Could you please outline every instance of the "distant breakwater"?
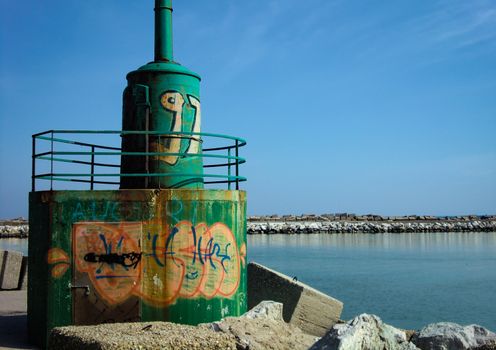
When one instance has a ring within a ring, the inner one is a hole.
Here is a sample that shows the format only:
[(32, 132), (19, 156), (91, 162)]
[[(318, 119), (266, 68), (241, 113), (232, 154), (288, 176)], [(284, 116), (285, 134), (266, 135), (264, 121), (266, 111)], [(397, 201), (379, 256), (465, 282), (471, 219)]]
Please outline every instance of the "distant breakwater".
[(22, 223), (14, 223), (11, 222), (7, 223), (0, 223), (0, 238), (27, 238), (28, 236), (29, 228), (28, 224), (24, 222)]
[[(247, 229), (247, 234), (295, 234), (318, 233), (399, 233), (432, 232), (496, 232), (496, 215), (489, 215), (479, 216), (475, 215), (443, 217), (425, 216), (402, 216), (390, 217), (374, 215), (334, 214), (326, 214), (322, 215), (290, 215), (280, 216), (276, 215), (266, 216), (253, 216), (248, 218)], [(29, 233), (29, 226), (26, 220), (15, 220), (0, 221), (0, 238), (27, 238)]]
[(346, 214), (337, 215), (318, 216), (314, 215), (288, 216), (251, 217), (248, 222), (247, 234), (295, 234), (318, 233), (399, 233), (444, 232), (496, 232), (496, 216), (472, 216), (442, 217), (420, 216), (386, 217), (374, 215), (360, 216)]

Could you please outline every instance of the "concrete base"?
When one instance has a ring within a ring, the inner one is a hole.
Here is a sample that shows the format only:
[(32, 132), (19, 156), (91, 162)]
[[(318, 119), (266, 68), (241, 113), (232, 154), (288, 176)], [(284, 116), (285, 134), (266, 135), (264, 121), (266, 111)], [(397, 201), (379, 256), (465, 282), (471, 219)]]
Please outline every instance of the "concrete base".
[(16, 290), (19, 286), (19, 281), (22, 267), (23, 257), (22, 253), (13, 251), (0, 251), (0, 289), (7, 290)]
[(264, 300), (271, 300), (283, 303), (283, 317), (285, 321), (298, 327), (309, 334), (317, 336), (323, 336), (339, 320), (343, 307), (343, 303), (308, 286), (285, 275), (255, 263), (250, 263), (248, 266), (248, 308), (251, 309)]
[(238, 316), (246, 312), (246, 197), (243, 191), (180, 189), (138, 189), (134, 190), (74, 191), (43, 191), (30, 193), (30, 209), (28, 305), (28, 327), (30, 339), (36, 344), (45, 347), (51, 329), (76, 324), (97, 324), (109, 322), (156, 321), (176, 322), (193, 325), (215, 321), (227, 316)]

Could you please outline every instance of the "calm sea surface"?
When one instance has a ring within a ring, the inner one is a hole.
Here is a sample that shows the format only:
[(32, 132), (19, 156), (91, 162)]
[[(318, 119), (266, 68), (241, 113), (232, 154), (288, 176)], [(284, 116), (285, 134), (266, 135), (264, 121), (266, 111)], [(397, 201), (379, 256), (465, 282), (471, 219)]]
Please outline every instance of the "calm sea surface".
[(248, 237), (248, 258), (293, 277), (344, 302), (343, 319), (349, 319), (363, 312), (376, 314), (389, 324), (407, 329), (418, 329), (431, 322), (451, 321), (463, 324), (477, 323), (496, 332), (496, 233), (414, 233), (410, 234), (337, 234), (281, 235), (253, 235)]
[[(397, 327), (417, 329), (431, 322), (451, 321), (463, 324), (477, 323), (496, 332), (496, 233), (414, 233), (410, 234), (325, 234), (291, 235), (248, 235), (248, 258), (293, 277), (344, 302), (343, 319), (349, 319), (358, 314), (365, 312), (379, 315), (383, 320)], [(18, 250), (27, 255), (27, 239), (0, 239), (0, 249)]]
[(4, 239), (0, 239), (0, 250), (20, 251), (21, 252), (26, 256), (28, 255), (28, 239), (8, 238), (2, 238)]

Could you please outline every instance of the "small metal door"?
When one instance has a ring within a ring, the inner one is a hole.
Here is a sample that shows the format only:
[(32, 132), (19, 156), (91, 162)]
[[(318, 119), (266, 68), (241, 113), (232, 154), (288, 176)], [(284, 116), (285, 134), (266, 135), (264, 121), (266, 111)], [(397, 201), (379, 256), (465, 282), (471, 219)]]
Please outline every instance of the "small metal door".
[(73, 280), (71, 286), (73, 301), (73, 323), (77, 325), (86, 325), (104, 323), (140, 321), (139, 293), (141, 277), (141, 223), (116, 223), (84, 222), (73, 224)]

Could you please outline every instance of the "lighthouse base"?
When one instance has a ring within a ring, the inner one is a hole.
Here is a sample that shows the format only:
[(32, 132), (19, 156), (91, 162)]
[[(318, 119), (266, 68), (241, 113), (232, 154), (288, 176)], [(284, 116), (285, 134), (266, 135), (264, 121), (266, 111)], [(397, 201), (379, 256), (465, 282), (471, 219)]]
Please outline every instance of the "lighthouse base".
[(247, 308), (246, 239), (246, 200), (244, 191), (202, 190), (170, 190), (66, 191), (31, 192), (30, 197), (30, 213), (28, 297), (28, 328), (31, 341), (45, 347), (49, 330), (58, 326), (137, 321), (166, 321), (191, 324), (214, 321), (227, 316), (240, 316)]

